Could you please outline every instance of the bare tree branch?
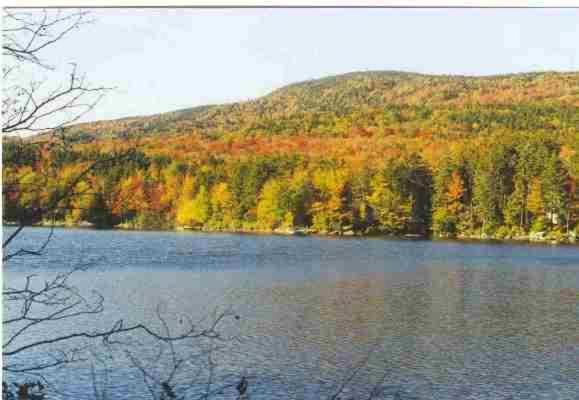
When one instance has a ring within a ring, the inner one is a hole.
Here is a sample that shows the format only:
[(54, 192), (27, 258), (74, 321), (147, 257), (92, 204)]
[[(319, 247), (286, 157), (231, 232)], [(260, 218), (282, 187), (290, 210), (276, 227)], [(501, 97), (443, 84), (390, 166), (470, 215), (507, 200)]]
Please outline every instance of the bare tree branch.
[[(83, 265), (42, 282), (38, 276), (29, 275), (16, 285), (6, 284), (3, 288), (4, 313), (3, 318), (3, 372), (12, 374), (41, 375), (47, 370), (87, 360), (88, 343), (101, 343), (106, 347), (120, 349), (142, 375), (152, 397), (173, 400), (180, 393), (182, 400), (194, 381), (183, 384), (181, 374), (195, 362), (203, 363), (203, 356), (208, 360), (208, 379), (203, 396), (207, 398), (235, 384), (218, 385), (214, 382), (216, 363), (212, 358), (217, 344), (230, 340), (220, 332), (220, 324), (234, 313), (227, 311), (219, 314), (211, 322), (196, 325), (187, 315), (177, 332), (171, 332), (169, 324), (157, 309), (157, 316), (161, 325), (160, 329), (154, 329), (142, 323), (129, 323), (120, 318), (109, 328), (84, 329), (82, 325), (53, 332), (48, 329), (38, 338), (37, 331), (53, 324), (82, 321), (83, 317), (93, 318), (104, 311), (104, 297), (95, 292), (87, 299), (69, 281), (73, 273), (82, 271), (90, 265)], [(39, 70), (44, 74), (56, 74), (56, 68), (44, 60), (45, 51), (69, 36), (78, 28), (91, 22), (86, 11), (78, 10), (45, 10), (21, 11), (3, 10), (3, 52), (6, 62), (2, 70), (5, 83), (2, 104), (2, 134), (17, 134), (50, 130), (51, 141), (40, 146), (40, 151), (68, 151), (70, 143), (64, 134), (63, 128), (77, 121), (93, 109), (111, 87), (91, 86), (74, 63), (61, 85), (52, 85), (53, 78), (37, 78)], [(79, 196), (91, 195), (91, 190), (78, 190), (79, 184), (88, 181), (95, 171), (129, 160), (136, 154), (133, 149), (89, 162), (85, 168), (63, 183), (59, 183), (55, 191), (46, 191), (46, 187), (58, 177), (53, 166), (46, 166), (47, 158), (34, 156), (26, 165), (32, 172), (4, 185), (3, 192), (5, 198), (14, 195), (41, 193), (48, 199), (33, 200), (16, 220), (19, 226), (3, 241), (3, 266), (15, 258), (23, 256), (43, 256), (53, 237), (55, 216), (59, 211), (72, 209), (71, 200)], [(128, 341), (137, 337), (150, 339), (160, 347), (156, 359), (168, 358), (169, 368), (157, 377), (129, 348)], [(16, 239), (24, 232), (23, 228), (49, 217), (52, 223), (48, 236), (33, 248), (16, 248)], [(99, 391), (94, 363), (91, 370), (94, 396), (99, 400), (106, 398), (106, 387)], [(184, 353), (174, 345), (178, 342), (191, 344), (189, 353)], [(211, 345), (208, 351), (202, 351), (197, 345), (208, 341)], [(27, 181), (30, 176), (34, 178), (37, 171), (46, 174), (37, 180)], [(35, 72), (27, 82), (25, 72)]]
[(19, 72), (25, 67), (39, 68), (48, 71), (55, 71), (54, 67), (48, 65), (41, 59), (41, 54), (46, 48), (54, 46), (85, 24), (91, 23), (88, 12), (81, 10), (64, 11), (60, 10), (47, 10), (24, 12), (15, 12), (4, 9), (3, 22), (3, 55), (6, 61), (3, 68), (4, 88), (4, 97), (2, 103), (3, 133), (14, 133), (52, 130), (60, 128), (77, 121), (88, 112), (92, 110), (110, 88), (100, 86), (92, 87), (87, 84), (85, 76), (78, 73), (77, 66), (73, 63), (69, 76), (65, 83), (51, 89), (47, 88), (48, 79), (23, 83)]
[(372, 348), (366, 355), (357, 365), (347, 377), (341, 381), (340, 385), (336, 391), (328, 400), (339, 400), (340, 398), (339, 396), (343, 393), (346, 388), (355, 378), (360, 372), (367, 364), (370, 358), (373, 354), (374, 350), (377, 346), (376, 343)]
[(47, 68), (51, 68), (43, 63), (39, 53), (44, 49), (60, 41), (81, 26), (92, 22), (87, 11), (77, 10), (63, 14), (63, 10), (50, 11), (45, 9), (40, 11), (16, 12), (4, 9), (3, 47), (3, 55), (14, 58), (21, 62), (27, 62)]

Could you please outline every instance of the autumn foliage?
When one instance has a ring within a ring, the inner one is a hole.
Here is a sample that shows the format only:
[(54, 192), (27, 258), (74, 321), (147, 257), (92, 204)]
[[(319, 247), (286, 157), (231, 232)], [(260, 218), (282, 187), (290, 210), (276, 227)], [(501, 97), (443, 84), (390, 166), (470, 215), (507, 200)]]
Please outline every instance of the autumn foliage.
[(155, 116), (73, 126), (66, 131), (74, 144), (67, 152), (49, 151), (45, 135), (26, 141), (7, 140), (4, 144), (4, 181), (11, 189), (4, 192), (4, 219), (19, 220), (25, 208), (39, 207), (83, 166), (112, 153), (135, 148), (135, 156), (124, 164), (96, 170), (76, 185), (77, 195), (62, 202), (57, 219), (71, 224), (87, 221), (103, 227), (166, 228), (182, 227), (211, 230), (292, 230), (303, 227), (318, 233), (374, 233), (458, 236), (517, 237), (537, 229), (566, 235), (576, 229), (579, 216), (578, 180), (579, 176), (579, 80), (578, 74), (529, 74), (487, 78), (434, 77), (393, 73), (360, 73), (291, 85), (255, 101), (224, 106), (211, 106)]

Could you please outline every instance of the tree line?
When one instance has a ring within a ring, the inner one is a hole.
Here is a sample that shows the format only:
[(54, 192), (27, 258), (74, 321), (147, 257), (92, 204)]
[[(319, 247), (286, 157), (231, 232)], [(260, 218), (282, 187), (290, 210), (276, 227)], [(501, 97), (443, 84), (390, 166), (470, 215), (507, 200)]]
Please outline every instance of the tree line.
[[(337, 158), (329, 150), (324, 157), (294, 150), (283, 153), (258, 153), (248, 149), (242, 154), (231, 155), (215, 153), (204, 157), (168, 156), (155, 147), (142, 146), (120, 165), (97, 169), (74, 185), (75, 194), (60, 205), (56, 218), (71, 225), (86, 222), (102, 227), (169, 229), (183, 227), (194, 229), (236, 231), (267, 231), (304, 229), (320, 234), (373, 234), (505, 238), (523, 237), (532, 232), (542, 232), (556, 239), (563, 239), (578, 229), (579, 203), (577, 184), (579, 177), (579, 137), (575, 135), (566, 140), (544, 133), (502, 133), (458, 141), (439, 142), (437, 156), (404, 142), (395, 144), (396, 150), (368, 160), (357, 156)], [(18, 182), (4, 197), (4, 219), (17, 221), (25, 210), (40, 208), (70, 182), (86, 164), (113, 154), (114, 150), (88, 145), (66, 150), (25, 142), (11, 141), (4, 144), (4, 183)]]

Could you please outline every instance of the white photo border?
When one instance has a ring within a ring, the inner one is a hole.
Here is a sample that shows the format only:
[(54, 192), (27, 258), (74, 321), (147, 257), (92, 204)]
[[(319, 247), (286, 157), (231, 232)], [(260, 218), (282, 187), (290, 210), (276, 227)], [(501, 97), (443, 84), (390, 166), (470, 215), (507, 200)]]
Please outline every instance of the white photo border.
[(3, 8), (62, 7), (87, 8), (99, 7), (136, 8), (163, 7), (161, 8), (184, 7), (222, 8), (253, 8), (266, 7), (285, 8), (300, 7), (315, 8), (319, 7), (352, 8), (384, 7), (401, 8), (428, 8), (433, 7), (442, 8), (579, 8), (579, 0), (170, 0), (166, 1), (154, 0), (91, 0), (87, 1), (77, 0), (2, 0), (1, 4)]

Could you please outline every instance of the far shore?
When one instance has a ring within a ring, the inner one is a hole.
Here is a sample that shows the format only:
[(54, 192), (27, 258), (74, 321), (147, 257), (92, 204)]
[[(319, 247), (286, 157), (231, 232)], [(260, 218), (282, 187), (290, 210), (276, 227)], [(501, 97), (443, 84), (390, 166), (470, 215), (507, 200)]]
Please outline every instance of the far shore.
[[(212, 229), (189, 227), (162, 228), (156, 227), (137, 227), (125, 225), (108, 226), (100, 227), (88, 222), (70, 224), (63, 221), (55, 221), (54, 223), (46, 222), (36, 224), (30, 227), (43, 228), (53, 227), (77, 229), (111, 230), (142, 231), (185, 232), (210, 233), (220, 233), (287, 236), (303, 236), (343, 238), (380, 238), (398, 240), (421, 240), (444, 241), (502, 243), (517, 243), (563, 245), (579, 245), (579, 238), (572, 234), (567, 235), (562, 239), (557, 240), (550, 237), (543, 232), (533, 232), (524, 236), (501, 238), (492, 236), (478, 235), (467, 236), (463, 235), (440, 237), (432, 235), (408, 234), (392, 234), (376, 232), (366, 233), (349, 230), (328, 232), (321, 232), (306, 228), (265, 230), (261, 229)], [(3, 222), (3, 227), (16, 227), (18, 223), (8, 222)]]

